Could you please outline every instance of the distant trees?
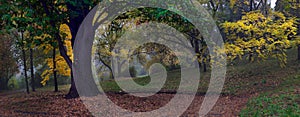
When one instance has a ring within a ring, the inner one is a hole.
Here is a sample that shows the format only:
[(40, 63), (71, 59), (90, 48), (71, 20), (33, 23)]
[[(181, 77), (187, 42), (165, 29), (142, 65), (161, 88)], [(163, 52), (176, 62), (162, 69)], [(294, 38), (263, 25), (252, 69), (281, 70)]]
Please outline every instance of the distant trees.
[(14, 47), (14, 40), (13, 40), (11, 35), (7, 34), (0, 34), (0, 46), (1, 44), (0, 51), (0, 90), (6, 90), (8, 89), (8, 85), (7, 87), (9, 81), (12, 77), (12, 76), (19, 71), (16, 58), (15, 57), (13, 53)]

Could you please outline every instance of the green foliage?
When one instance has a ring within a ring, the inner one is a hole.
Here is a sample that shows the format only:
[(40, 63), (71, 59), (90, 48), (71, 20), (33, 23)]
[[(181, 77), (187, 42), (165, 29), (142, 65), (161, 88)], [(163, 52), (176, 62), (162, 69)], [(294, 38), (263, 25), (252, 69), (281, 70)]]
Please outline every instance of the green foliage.
[(241, 111), (240, 116), (272, 116), (289, 117), (293, 117), (300, 116), (300, 105), (299, 103), (300, 95), (291, 91), (289, 93), (289, 91), (282, 94), (273, 94), (273, 96), (271, 96), (263, 95), (256, 98), (250, 100), (250, 101), (247, 105), (247, 106), (248, 107)]
[(8, 82), (7, 87), (10, 89), (19, 89), (20, 87), (18, 83), (18, 79), (17, 81), (16, 77), (12, 77)]

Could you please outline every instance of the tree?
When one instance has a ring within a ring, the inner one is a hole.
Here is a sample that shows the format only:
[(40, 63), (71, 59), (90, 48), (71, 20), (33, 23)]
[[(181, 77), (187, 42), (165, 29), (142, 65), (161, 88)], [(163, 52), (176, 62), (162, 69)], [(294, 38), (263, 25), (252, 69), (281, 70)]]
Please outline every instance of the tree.
[[(65, 23), (70, 27), (71, 32), (72, 36), (71, 43), (72, 47), (73, 47), (76, 35), (78, 31), (80, 25), (85, 17), (94, 6), (96, 5), (97, 1), (75, 1), (71, 0), (61, 1), (55, 1), (57, 2), (51, 1), (39, 0), (38, 2), (43, 6), (43, 10), (47, 17), (52, 18), (48, 20), (51, 27), (54, 31), (55, 33), (52, 34), (53, 36), (56, 40), (58, 44), (59, 50), (61, 55), (64, 59), (69, 67), (70, 68), (72, 68), (72, 62), (71, 58), (67, 55), (67, 51), (65, 47), (64, 46), (63, 39), (59, 36), (59, 32), (57, 26), (58, 25)], [(66, 98), (75, 98), (79, 96), (79, 95), (76, 88), (74, 79), (71, 70), (71, 86), (69, 92), (66, 96)]]
[[(55, 41), (51, 44), (43, 44), (42, 43), (41, 48), (45, 48), (44, 50), (44, 54), (49, 54), (52, 50), (52, 58), (46, 58), (45, 62), (50, 69), (51, 70), (46, 70), (42, 73), (42, 77), (44, 77), (43, 81), (41, 82), (44, 86), (48, 80), (49, 81), (50, 78), (53, 73), (54, 77), (55, 90), (53, 91), (57, 92), (58, 90), (58, 84), (56, 74), (63, 76), (68, 76), (68, 78), (71, 74), (71, 70), (68, 65), (65, 61), (63, 57), (57, 53), (56, 52), (56, 41)], [(64, 42), (65, 45), (63, 46), (67, 47), (68, 52), (67, 53), (70, 58), (72, 58), (73, 55), (71, 47), (71, 36), (70, 31), (67, 25), (66, 24), (62, 24), (59, 29), (60, 31), (60, 36), (64, 38), (66, 38)], [(39, 37), (39, 39), (43, 40), (46, 38), (51, 38), (50, 34), (44, 37)]]
[[(33, 92), (35, 89), (34, 84), (34, 75), (33, 54), (33, 50), (39, 42), (37, 42), (32, 38), (37, 35), (40, 35), (41, 32), (39, 27), (40, 23), (37, 21), (41, 21), (40, 17), (35, 17), (39, 10), (34, 8), (38, 8), (34, 1), (9, 0), (7, 1), (3, 1), (1, 7), (0, 7), (4, 12), (1, 18), (3, 21), (5, 25), (5, 29), (10, 32), (16, 30), (20, 35), (15, 36), (17, 40), (17, 44), (22, 51), (23, 57), (24, 73), (26, 81), (26, 85), (28, 85), (27, 67), (26, 60), (27, 60), (26, 51), (27, 49), (30, 50), (30, 59), (31, 79), (31, 84)], [(29, 89), (27, 86), (27, 91), (29, 94)], [(36, 33), (31, 33), (31, 32), (35, 32)]]
[(18, 68), (15, 57), (13, 53), (14, 45), (13, 47), (14, 43), (12, 42), (14, 42), (11, 35), (7, 34), (0, 34), (0, 46), (1, 44), (0, 53), (0, 90), (7, 90), (8, 88), (8, 82), (12, 77), (16, 73), (18, 72)]
[[(298, 22), (300, 22), (300, 13), (299, 15), (300, 9), (300, 1), (298, 0), (277, 0), (276, 3), (275, 10), (278, 11), (282, 12), (288, 17), (296, 17)], [(298, 60), (300, 60), (300, 43), (298, 43)], [(299, 36), (300, 34), (300, 23), (297, 24), (298, 31), (297, 32)]]
[(226, 49), (226, 53), (227, 53), (230, 60), (234, 60), (238, 57), (243, 58), (245, 55), (250, 61), (258, 60), (262, 60), (271, 57), (277, 58), (279, 61), (281, 66), (284, 66), (286, 62), (286, 49), (294, 46), (298, 41), (296, 37), (297, 32), (296, 22), (296, 18), (286, 18), (282, 13), (276, 12), (271, 12), (269, 16), (265, 17), (260, 11), (255, 11), (247, 13), (241, 20), (235, 22), (226, 22), (222, 24), (223, 31), (226, 33), (227, 40), (225, 45)]
[[(208, 49), (203, 38), (198, 30), (196, 30), (194, 26), (188, 21), (183, 17), (175, 13), (165, 9), (155, 8), (142, 8), (127, 12), (121, 15), (112, 22), (107, 28), (104, 34), (100, 36), (100, 40), (96, 38), (97, 46), (99, 49), (97, 58), (112, 72), (112, 67), (111, 69), (110, 64), (117, 64), (115, 66), (121, 67), (123, 63), (121, 60), (116, 63), (110, 63), (110, 58), (111, 56), (120, 54), (122, 56), (115, 56), (116, 58), (125, 56), (129, 53), (124, 53), (121, 48), (117, 49), (114, 46), (118, 40), (126, 30), (138, 25), (152, 21), (154, 21), (168, 24), (181, 32), (185, 34), (194, 49), (194, 50), (197, 55), (197, 59), (196, 59), (199, 64), (199, 66), (203, 66), (203, 71), (207, 72), (207, 63), (209, 63)], [(171, 54), (171, 52), (166, 50), (166, 47), (160, 46), (155, 45), (157, 44), (150, 44), (146, 46), (148, 48), (141, 48), (133, 55), (138, 55), (142, 59), (140, 54), (147, 53), (156, 52), (157, 54), (156, 56), (152, 56), (154, 61), (158, 62), (157, 61), (164, 58), (155, 58), (159, 56), (164, 56), (170, 58), (174, 57), (174, 54)], [(169, 59), (171, 61), (165, 62), (167, 61), (160, 61), (162, 62), (174, 65), (177, 60)], [(140, 51), (144, 49), (147, 51), (142, 52)], [(118, 73), (122, 72), (117, 68)], [(112, 52), (114, 48), (117, 52)], [(129, 43), (131, 42), (126, 42)], [(135, 50), (130, 50), (133, 51)]]

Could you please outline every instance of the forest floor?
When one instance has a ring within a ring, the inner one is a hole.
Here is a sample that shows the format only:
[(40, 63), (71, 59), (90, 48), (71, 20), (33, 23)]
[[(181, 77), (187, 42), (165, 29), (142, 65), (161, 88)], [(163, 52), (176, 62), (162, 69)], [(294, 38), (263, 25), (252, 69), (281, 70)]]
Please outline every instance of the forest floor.
[[(222, 93), (217, 102), (207, 116), (222, 116), (226, 117), (231, 116), (237, 116), (251, 114), (253, 114), (251, 108), (257, 109), (255, 101), (271, 99), (277, 100), (277, 98), (270, 98), (266, 96), (276, 96), (284, 94), (284, 96), (296, 95), (300, 95), (300, 63), (296, 59), (296, 54), (290, 51), (287, 65), (284, 68), (280, 67), (276, 60), (271, 59), (266, 61), (249, 63), (244, 61), (234, 61), (227, 69), (226, 79)], [(59, 87), (61, 92), (53, 92), (53, 87), (49, 88), (43, 88), (29, 94), (27, 94), (23, 91), (5, 92), (0, 93), (0, 116), (92, 116), (92, 115), (82, 102), (80, 98), (72, 99), (65, 99), (64, 96), (67, 92), (69, 85)], [(110, 81), (106, 82), (109, 93), (105, 93), (114, 103), (121, 107), (129, 110), (141, 112), (154, 110), (165, 105), (176, 95), (170, 89), (170, 92), (159, 93), (146, 100), (142, 98), (134, 98), (133, 96), (119, 92)], [(203, 100), (205, 96), (203, 95), (209, 81), (210, 74), (208, 73), (203, 75), (198, 92), (189, 108), (184, 112), (183, 116), (197, 116)], [(300, 98), (293, 99), (296, 103), (292, 105), (300, 105)], [(282, 98), (285, 100), (293, 100), (288, 98)], [(267, 112), (269, 111), (259, 108), (257, 108)], [(263, 107), (266, 105), (264, 104), (258, 107)], [(168, 113), (173, 113), (171, 109)], [(282, 93), (288, 90), (288, 93)], [(189, 94), (181, 94), (185, 96)]]

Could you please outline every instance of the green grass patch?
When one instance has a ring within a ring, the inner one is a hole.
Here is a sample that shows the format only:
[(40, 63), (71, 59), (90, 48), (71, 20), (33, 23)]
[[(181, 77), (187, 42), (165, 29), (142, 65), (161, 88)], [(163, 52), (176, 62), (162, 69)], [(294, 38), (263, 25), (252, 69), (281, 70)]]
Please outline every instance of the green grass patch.
[(298, 86), (300, 82), (300, 76), (293, 76), (295, 77), (291, 77), (287, 78), (285, 82), (281, 84), (278, 88), (268, 92), (263, 93), (257, 97), (254, 98), (249, 101), (246, 108), (245, 108), (241, 111), (240, 116), (270, 116), (295, 117), (299, 117), (300, 115), (300, 86)]
[[(170, 90), (174, 91), (178, 88), (180, 81), (180, 71), (176, 70), (177, 71), (171, 71), (167, 73), (167, 80), (165, 84), (162, 89), (162, 90), (166, 90), (170, 91)], [(109, 80), (105, 81), (101, 81), (100, 84), (102, 89), (107, 92), (119, 92), (123, 91), (121, 89), (115, 81), (116, 80)], [(144, 76), (146, 77), (136, 78), (132, 78), (133, 81), (140, 85), (144, 86), (150, 83), (151, 82), (151, 78), (148, 76)], [(125, 83), (132, 79), (118, 79)]]

